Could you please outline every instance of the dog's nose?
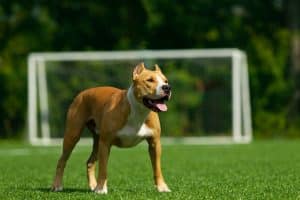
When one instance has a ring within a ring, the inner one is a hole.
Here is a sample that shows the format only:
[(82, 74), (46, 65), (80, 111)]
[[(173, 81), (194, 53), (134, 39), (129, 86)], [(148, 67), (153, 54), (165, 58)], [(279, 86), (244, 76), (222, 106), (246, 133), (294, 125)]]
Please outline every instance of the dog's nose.
[(162, 89), (166, 94), (169, 94), (171, 90), (171, 86), (169, 85), (164, 85), (163, 84)]

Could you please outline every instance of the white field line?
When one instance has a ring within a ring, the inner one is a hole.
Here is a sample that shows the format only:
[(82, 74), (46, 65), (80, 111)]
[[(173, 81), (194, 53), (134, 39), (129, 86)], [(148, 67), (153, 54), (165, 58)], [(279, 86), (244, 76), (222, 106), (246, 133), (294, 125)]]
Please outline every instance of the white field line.
[(25, 148), (18, 148), (14, 149), (0, 149), (0, 156), (19, 156), (30, 155), (31, 151), (29, 149)]
[[(41, 142), (34, 145), (38, 148), (25, 147), (23, 148), (14, 148), (0, 149), (0, 157), (5, 156), (18, 156), (39, 155), (56, 154), (60, 154), (61, 150), (62, 143), (62, 139), (52, 139), (51, 142), (46, 145)], [(161, 138), (163, 146), (172, 145), (225, 145), (244, 144), (248, 144), (251, 142), (247, 139), (237, 142), (233, 141), (231, 137), (209, 137), (205, 138), (189, 137), (178, 138), (166, 137)], [(78, 146), (92, 146), (92, 138), (82, 138), (78, 144)], [(147, 145), (146, 142), (142, 142), (139, 146)], [(80, 149), (74, 148), (74, 152), (78, 150), (81, 151)], [(54, 148), (48, 148), (52, 146)]]
[[(250, 140), (244, 136), (239, 139), (241, 140), (236, 141), (230, 136), (219, 136), (215, 137), (177, 137), (179, 138), (173, 137), (161, 137), (162, 145), (224, 145), (243, 144), (248, 144), (252, 141)], [(53, 138), (46, 142), (46, 144), (44, 140), (40, 139), (35, 141), (37, 142), (32, 145), (36, 146), (61, 146), (62, 144), (62, 139), (60, 138)], [(85, 146), (92, 146), (92, 139), (90, 138), (81, 138), (79, 142), (78, 141), (78, 145)], [(143, 142), (140, 144), (144, 145), (147, 143)]]
[[(21, 148), (14, 148), (0, 149), (0, 157), (15, 156), (26, 156), (35, 155), (39, 155), (60, 154), (61, 150), (61, 148), (49, 148), (41, 146), (42, 147), (36, 148), (29, 148), (31, 147), (25, 148), (27, 147)], [(73, 150), (76, 151), (76, 149)]]

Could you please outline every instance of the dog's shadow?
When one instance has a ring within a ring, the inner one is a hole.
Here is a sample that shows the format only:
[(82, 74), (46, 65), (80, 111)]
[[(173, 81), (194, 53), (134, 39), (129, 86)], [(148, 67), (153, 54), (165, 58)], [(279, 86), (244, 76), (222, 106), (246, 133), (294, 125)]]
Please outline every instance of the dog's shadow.
[[(94, 194), (94, 192), (89, 189), (79, 188), (64, 188), (62, 191), (54, 192), (50, 190), (52, 189), (48, 188), (36, 188), (32, 190), (38, 191), (44, 193), (62, 193), (60, 194), (69, 193), (89, 193)], [(136, 190), (134, 189), (123, 189), (125, 188), (121, 189), (119, 187), (119, 190), (121, 190), (131, 193), (136, 193)], [(112, 192), (116, 191), (116, 189), (111, 187), (110, 192)]]
[[(92, 191), (88, 189), (78, 188), (64, 188), (62, 191), (56, 192), (55, 193), (91, 193)], [(53, 192), (54, 194), (53, 190), (52, 192), (50, 188), (36, 188), (35, 190), (45, 193), (49, 193)]]

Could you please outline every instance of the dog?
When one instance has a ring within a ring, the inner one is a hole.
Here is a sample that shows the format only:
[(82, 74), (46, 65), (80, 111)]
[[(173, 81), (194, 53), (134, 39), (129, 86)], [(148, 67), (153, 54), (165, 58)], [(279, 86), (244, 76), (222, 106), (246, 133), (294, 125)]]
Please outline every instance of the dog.
[[(164, 179), (161, 168), (161, 144), (160, 140), (161, 130), (158, 112), (164, 112), (168, 109), (166, 103), (171, 97), (171, 87), (167, 79), (157, 64), (154, 70), (150, 70), (145, 67), (144, 63), (140, 63), (134, 68), (132, 76), (132, 83), (128, 90), (123, 90), (112, 87), (98, 87), (85, 90), (77, 95), (70, 106), (67, 114), (66, 125), (63, 142), (62, 154), (59, 159), (57, 164), (56, 173), (52, 187), (52, 191), (62, 191), (62, 182), (64, 170), (66, 163), (84, 128), (86, 127), (93, 133), (93, 146), (91, 154), (87, 161), (87, 175), (89, 188), (93, 191), (99, 194), (107, 194), (107, 166), (111, 147), (114, 145), (118, 147), (133, 147), (143, 140), (147, 140), (149, 153), (153, 171), (155, 186), (159, 192), (171, 192)], [(97, 159), (99, 165), (98, 178), (95, 177), (95, 169)]]

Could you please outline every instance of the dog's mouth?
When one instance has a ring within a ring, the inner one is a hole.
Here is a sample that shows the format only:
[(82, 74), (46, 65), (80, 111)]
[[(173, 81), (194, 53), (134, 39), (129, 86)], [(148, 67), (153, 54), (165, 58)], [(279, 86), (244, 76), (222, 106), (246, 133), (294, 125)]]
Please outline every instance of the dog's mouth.
[(143, 98), (143, 104), (148, 108), (155, 112), (164, 112), (168, 110), (166, 109), (168, 109), (166, 104), (164, 103), (169, 100), (169, 96), (167, 95), (164, 96), (164, 97), (157, 99), (153, 99), (146, 97)]

